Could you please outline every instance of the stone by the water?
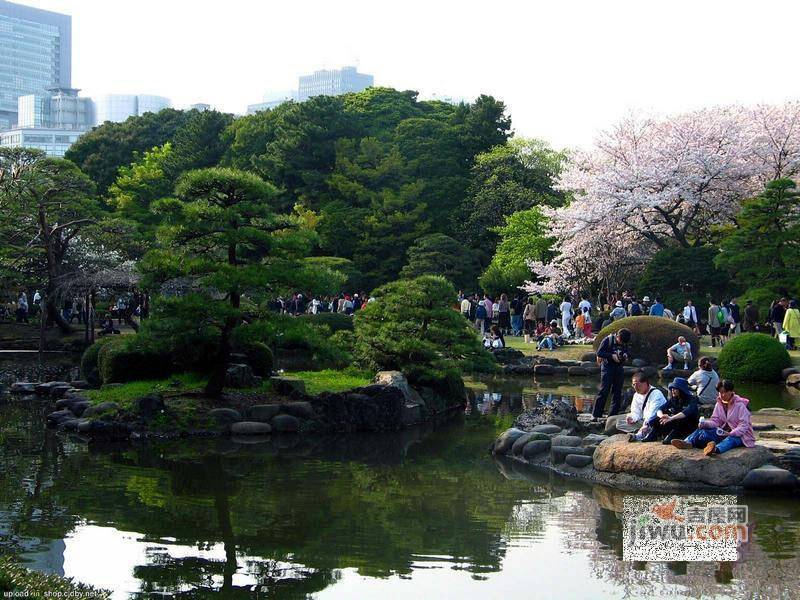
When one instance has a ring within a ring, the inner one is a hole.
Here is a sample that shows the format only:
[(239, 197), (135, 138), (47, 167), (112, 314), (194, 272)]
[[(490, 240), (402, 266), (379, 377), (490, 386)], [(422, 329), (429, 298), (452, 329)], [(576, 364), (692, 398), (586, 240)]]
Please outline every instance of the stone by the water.
[(785, 469), (772, 465), (765, 465), (758, 468), (751, 470), (745, 477), (742, 483), (745, 489), (751, 490), (768, 491), (793, 491), (797, 486), (797, 477), (791, 472)]
[(101, 402), (101, 403), (87, 407), (83, 412), (82, 417), (92, 417), (103, 413), (108, 412), (119, 410), (119, 405), (114, 402)]
[(300, 401), (296, 402), (293, 402), (281, 404), (280, 407), (281, 411), (302, 419), (312, 419), (316, 416), (311, 403), (304, 401)]
[(587, 376), (589, 375), (588, 371), (584, 368), (580, 366), (569, 366), (568, 369), (568, 374), (571, 376)]
[(573, 446), (564, 446), (552, 445), (550, 449), (551, 459), (554, 464), (558, 464), (563, 463), (567, 455), (576, 453), (577, 449)]
[(562, 430), (562, 428), (556, 425), (550, 424), (540, 424), (542, 425), (537, 425), (532, 428), (532, 432), (547, 434), (559, 434)]
[(525, 459), (529, 459), (533, 457), (546, 452), (550, 450), (551, 446), (550, 440), (530, 440), (523, 449), (522, 455)]
[(589, 456), (582, 454), (568, 454), (565, 459), (566, 464), (573, 467), (578, 468), (582, 468), (592, 464), (593, 460), (591, 456)]
[(753, 422), (752, 427), (754, 431), (768, 431), (773, 430), (776, 428), (774, 424), (770, 423), (761, 423)]
[(37, 383), (23, 382), (16, 382), (11, 385), (10, 392), (13, 394), (31, 394), (35, 393), (36, 386), (38, 385)]
[(552, 375), (556, 372), (552, 365), (544, 364), (538, 364), (534, 366), (534, 374), (541, 376), (547, 376)]
[(658, 443), (629, 444), (626, 434), (612, 436), (600, 444), (594, 454), (594, 465), (598, 471), (627, 474), (671, 481), (701, 483), (717, 486), (738, 486), (748, 472), (769, 462), (772, 458), (772, 452), (758, 445), (753, 448), (736, 448), (725, 453), (706, 457), (699, 449), (679, 450), (671, 446)]
[(567, 446), (576, 447), (581, 446), (582, 438), (578, 436), (561, 435), (557, 435), (552, 438), (552, 444), (555, 446)]
[(519, 437), (523, 436), (526, 432), (519, 429), (512, 428), (501, 434), (497, 439), (494, 445), (494, 452), (498, 454), (506, 454), (512, 447), (514, 443)]
[(271, 421), (271, 425), (273, 430), (278, 433), (293, 433), (299, 431), (299, 421), (295, 416), (283, 414), (278, 414)]
[(512, 445), (509, 453), (513, 455), (517, 456), (521, 455), (524, 447), (532, 438), (532, 436), (537, 435), (544, 435), (531, 432), (523, 435), (517, 438)]
[(230, 430), (233, 435), (262, 435), (271, 433), (272, 429), (271, 425), (263, 422), (249, 421), (241, 421), (232, 424)]
[(607, 439), (607, 435), (597, 434), (589, 434), (582, 439), (582, 444), (585, 446), (592, 445), (596, 445), (601, 443)]
[(241, 414), (237, 410), (229, 408), (214, 408), (209, 411), (208, 415), (220, 422), (229, 423), (237, 422), (242, 420)]
[(262, 405), (255, 405), (250, 407), (248, 413), (248, 418), (253, 421), (268, 423), (275, 416), (280, 412), (280, 406), (276, 404), (264, 404)]

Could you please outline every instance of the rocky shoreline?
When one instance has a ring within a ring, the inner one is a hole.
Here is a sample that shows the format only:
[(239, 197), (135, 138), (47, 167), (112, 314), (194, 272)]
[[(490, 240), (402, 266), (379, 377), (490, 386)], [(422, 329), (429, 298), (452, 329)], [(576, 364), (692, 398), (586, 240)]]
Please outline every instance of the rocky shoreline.
[[(395, 431), (448, 417), (464, 407), (464, 392), (458, 397), (444, 397), (430, 387), (413, 388), (399, 371), (379, 372), (371, 385), (339, 393), (325, 392), (315, 396), (306, 395), (302, 381), (286, 377), (272, 377), (270, 395), (248, 398), (246, 402), (234, 394), (222, 405), (205, 401), (197, 395), (186, 394), (174, 397), (160, 393), (151, 393), (136, 399), (127, 409), (114, 402), (92, 402), (85, 394), (90, 385), (84, 381), (67, 382), (57, 381), (43, 383), (17, 382), (11, 385), (11, 394), (24, 400), (47, 400), (54, 403), (54, 411), (46, 416), (48, 427), (78, 435), (89, 440), (114, 440), (183, 437), (219, 436), (256, 437), (277, 434), (314, 434)], [(178, 424), (173, 428), (155, 428), (154, 423), (170, 419), (170, 406), (177, 398), (197, 402), (200, 426), (188, 427)]]
[(609, 423), (610, 429), (579, 420), (573, 405), (557, 401), (549, 404), (541, 404), (519, 416), (514, 427), (502, 433), (491, 445), (490, 451), (497, 457), (565, 477), (610, 486), (621, 490), (675, 493), (722, 492), (728, 493), (761, 492), (798, 493), (800, 489), (800, 413), (773, 409), (753, 414), (767, 422), (771, 415), (778, 415), (780, 430), (775, 423), (758, 423), (759, 431), (797, 433), (797, 445), (783, 441), (778, 445), (768, 443), (778, 438), (760, 439), (754, 449), (738, 448), (721, 455), (706, 458), (699, 449), (684, 451), (659, 443), (629, 443), (626, 435), (613, 432), (613, 419)]

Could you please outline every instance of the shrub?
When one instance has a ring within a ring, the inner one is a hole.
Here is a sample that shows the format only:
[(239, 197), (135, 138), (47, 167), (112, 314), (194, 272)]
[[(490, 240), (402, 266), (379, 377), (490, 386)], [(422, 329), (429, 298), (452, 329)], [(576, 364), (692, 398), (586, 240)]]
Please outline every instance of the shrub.
[(791, 364), (790, 356), (782, 344), (777, 340), (768, 335), (757, 333), (749, 333), (736, 336), (725, 345), (719, 355), (718, 364), (721, 376), (734, 380), (772, 382), (780, 380), (782, 370)]
[(96, 342), (87, 348), (82, 355), (80, 366), (81, 372), (84, 378), (93, 386), (99, 386), (101, 382), (98, 366), (98, 361), (100, 350), (106, 345), (111, 343), (122, 342), (123, 338), (120, 336), (109, 335), (109, 336), (99, 338)]
[(121, 343), (106, 344), (102, 347), (98, 356), (98, 369), (102, 383), (121, 383), (137, 380), (157, 379), (167, 377), (173, 370), (172, 362), (169, 354), (152, 347), (137, 336), (126, 336)]
[(602, 341), (606, 336), (623, 328), (629, 329), (632, 335), (630, 345), (630, 357), (643, 359), (653, 366), (666, 363), (666, 352), (669, 347), (676, 343), (679, 336), (684, 336), (691, 345), (693, 355), (697, 360), (699, 349), (699, 337), (687, 326), (663, 317), (638, 316), (624, 318), (616, 321), (601, 330), (597, 336), (593, 347), (597, 349)]
[(331, 332), (335, 333), (339, 331), (352, 331), (354, 327), (353, 322), (353, 317), (342, 313), (329, 313), (320, 313), (315, 315), (309, 314), (301, 316), (300, 319), (315, 325), (324, 325), (330, 328)]
[(361, 368), (380, 370), (400, 370), (413, 382), (426, 378), (443, 377), (447, 371), (482, 370), (490, 371), (496, 369), (494, 358), (484, 350), (474, 331), (463, 317), (449, 306), (456, 293), (451, 283), (439, 276), (422, 276), (412, 280), (402, 280), (387, 284), (374, 291), (375, 300), (360, 310), (355, 318), (355, 356)]
[(254, 373), (259, 376), (267, 377), (271, 375), (273, 370), (273, 353), (267, 345), (259, 342), (254, 342), (245, 345), (241, 350), (247, 357), (249, 365), (253, 368)]

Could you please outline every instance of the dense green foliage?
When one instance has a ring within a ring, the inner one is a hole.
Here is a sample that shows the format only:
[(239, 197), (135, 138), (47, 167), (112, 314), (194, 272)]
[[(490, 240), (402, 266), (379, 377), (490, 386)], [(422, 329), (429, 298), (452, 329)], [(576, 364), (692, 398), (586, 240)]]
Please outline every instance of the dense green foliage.
[(450, 281), (457, 289), (468, 290), (475, 289), (478, 266), (476, 252), (450, 237), (440, 233), (434, 233), (419, 238), (408, 250), (408, 261), (401, 271), (400, 276), (406, 279), (412, 279), (424, 275), (439, 275)]
[(75, 583), (70, 579), (64, 578), (27, 569), (10, 556), (0, 556), (0, 592), (4, 594), (8, 593), (8, 597), (45, 598), (49, 597), (106, 599), (111, 597), (111, 593), (106, 590), (100, 590), (83, 584)]
[(492, 370), (495, 361), (483, 348), (471, 327), (450, 305), (456, 293), (452, 285), (442, 277), (426, 275), (412, 280), (402, 280), (385, 285), (374, 291), (375, 301), (368, 304), (355, 316), (355, 354), (358, 361), (366, 368), (378, 370), (401, 370), (413, 381), (437, 378), (461, 370), (476, 369)]
[(354, 327), (353, 322), (353, 317), (342, 313), (337, 313), (328, 312), (324, 313), (302, 315), (300, 318), (309, 322), (310, 324), (327, 326), (333, 334), (339, 331), (352, 331)]
[(772, 298), (787, 294), (787, 290), (800, 291), (800, 276), (798, 269), (800, 262), (800, 194), (795, 183), (788, 179), (780, 179), (769, 183), (762, 194), (745, 202), (736, 220), (736, 226), (729, 229), (723, 238), (716, 264), (744, 286), (755, 288), (767, 288), (775, 291)]
[(715, 262), (718, 252), (713, 246), (699, 246), (686, 248), (680, 247), (670, 248), (658, 251), (648, 264), (638, 286), (642, 295), (647, 294), (652, 298), (657, 296), (661, 297), (666, 306), (676, 309), (683, 307), (690, 298), (698, 307), (702, 307), (706, 301), (711, 300), (718, 302), (728, 299), (732, 292), (730, 278), (724, 271), (716, 268)]
[(85, 349), (81, 359), (80, 370), (83, 377), (92, 385), (98, 385), (102, 382), (99, 370), (99, 352), (106, 344), (121, 343), (123, 339), (119, 336), (109, 335), (100, 338), (94, 343)]
[(725, 378), (734, 380), (772, 382), (780, 380), (782, 370), (791, 365), (791, 359), (785, 347), (776, 339), (768, 335), (757, 333), (750, 333), (735, 336), (723, 347), (718, 358), (718, 363), (720, 375)]
[(102, 383), (119, 383), (144, 379), (157, 379), (165, 377), (174, 371), (170, 355), (149, 342), (146, 337), (138, 336), (117, 336), (119, 342), (102, 344), (97, 356), (98, 370)]
[(679, 336), (684, 336), (691, 346), (694, 358), (693, 362), (697, 361), (700, 344), (699, 338), (692, 329), (680, 323), (661, 317), (637, 316), (617, 320), (601, 330), (597, 335), (594, 345), (596, 350), (605, 337), (623, 328), (631, 330), (631, 339), (629, 346), (631, 359), (638, 358), (645, 359), (651, 366), (661, 366), (667, 363), (666, 353), (668, 348), (676, 343)]

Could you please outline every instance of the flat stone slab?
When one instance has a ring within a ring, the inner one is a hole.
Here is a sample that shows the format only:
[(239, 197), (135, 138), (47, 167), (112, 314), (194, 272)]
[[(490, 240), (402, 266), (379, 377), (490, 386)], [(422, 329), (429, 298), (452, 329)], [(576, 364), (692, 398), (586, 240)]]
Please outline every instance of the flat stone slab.
[(766, 448), (758, 445), (753, 448), (736, 448), (723, 454), (705, 457), (700, 449), (679, 450), (671, 446), (658, 443), (642, 443), (632, 444), (627, 441), (627, 434), (613, 436), (599, 445), (593, 456), (594, 466), (599, 472), (622, 473), (643, 477), (682, 482), (701, 483), (722, 487), (739, 485), (748, 472), (769, 462), (772, 458), (772, 453)]
[(583, 468), (592, 464), (593, 460), (591, 456), (589, 456), (582, 454), (568, 454), (565, 459), (566, 464), (572, 467), (577, 468)]
[(800, 437), (795, 437), (793, 438), (788, 438), (786, 441), (787, 443), (792, 444), (800, 444)]
[(761, 439), (756, 442), (756, 446), (764, 447), (775, 454), (782, 454), (794, 448), (797, 448), (797, 445), (791, 444), (783, 440), (769, 440)]
[(552, 442), (553, 446), (567, 446), (576, 447), (581, 446), (582, 442), (582, 438), (578, 436), (557, 435), (552, 438)]
[(770, 431), (776, 429), (775, 425), (771, 423), (764, 423), (752, 422), (752, 429), (759, 432), (766, 431)]
[(762, 439), (767, 440), (785, 440), (790, 438), (797, 437), (798, 433), (797, 430), (791, 429), (774, 429), (772, 430), (760, 431), (758, 437), (760, 441)]

